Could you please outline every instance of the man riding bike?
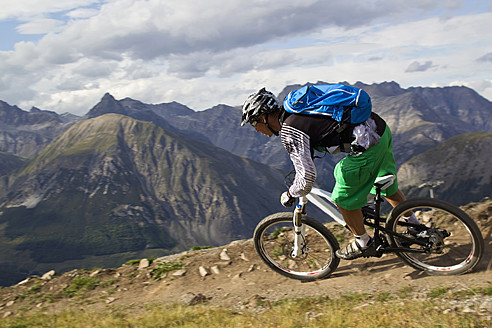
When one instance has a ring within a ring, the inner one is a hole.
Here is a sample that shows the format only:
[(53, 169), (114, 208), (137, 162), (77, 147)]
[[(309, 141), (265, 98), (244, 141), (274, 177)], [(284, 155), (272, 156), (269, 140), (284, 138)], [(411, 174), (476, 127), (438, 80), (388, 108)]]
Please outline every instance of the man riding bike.
[[(295, 169), (295, 177), (292, 186), (281, 195), (281, 203), (286, 207), (291, 206), (296, 198), (307, 195), (316, 179), (316, 169), (313, 161), (314, 150), (322, 148), (331, 153), (344, 152), (348, 155), (336, 165), (334, 172), (336, 182), (332, 194), (332, 199), (336, 203), (348, 226), (355, 236), (355, 240), (336, 252), (337, 257), (348, 260), (376, 255), (376, 251), (372, 237), (365, 230), (361, 208), (367, 204), (367, 198), (377, 177), (392, 174), (396, 176), (396, 166), (392, 150), (392, 138), (390, 129), (380, 116), (373, 112), (366, 121), (340, 129), (340, 123), (328, 116), (312, 115), (289, 113), (280, 105), (276, 97), (270, 92), (264, 88), (249, 96), (243, 105), (241, 126), (249, 123), (259, 132), (269, 137), (280, 134), (282, 144), (289, 154)], [(399, 189), (395, 178), (395, 183), (381, 193), (394, 208), (406, 198)], [(413, 213), (407, 220), (411, 223), (420, 224)]]

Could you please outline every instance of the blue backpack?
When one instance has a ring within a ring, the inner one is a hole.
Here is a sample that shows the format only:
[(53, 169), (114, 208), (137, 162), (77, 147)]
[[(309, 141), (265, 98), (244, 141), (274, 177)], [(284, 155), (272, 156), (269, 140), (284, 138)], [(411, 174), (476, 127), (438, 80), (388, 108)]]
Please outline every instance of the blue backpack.
[(363, 90), (359, 88), (338, 84), (332, 84), (328, 85), (309, 85), (293, 91), (288, 94), (283, 103), (284, 109), (288, 112), (298, 114), (325, 115), (330, 117), (339, 122), (344, 123), (356, 124), (361, 123), (367, 120), (371, 114), (372, 108), (371, 100), (368, 94)]

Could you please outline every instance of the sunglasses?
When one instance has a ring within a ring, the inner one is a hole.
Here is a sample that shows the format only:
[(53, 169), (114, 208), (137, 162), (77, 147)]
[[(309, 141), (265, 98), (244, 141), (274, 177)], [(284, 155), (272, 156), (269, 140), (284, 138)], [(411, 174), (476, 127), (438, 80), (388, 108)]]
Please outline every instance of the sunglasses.
[[(256, 118), (250, 120), (250, 124), (254, 127), (257, 127), (255, 126), (259, 123), (263, 123), (264, 122), (260, 122), (260, 117), (256, 117)], [(268, 117), (268, 114), (265, 116), (267, 120)]]

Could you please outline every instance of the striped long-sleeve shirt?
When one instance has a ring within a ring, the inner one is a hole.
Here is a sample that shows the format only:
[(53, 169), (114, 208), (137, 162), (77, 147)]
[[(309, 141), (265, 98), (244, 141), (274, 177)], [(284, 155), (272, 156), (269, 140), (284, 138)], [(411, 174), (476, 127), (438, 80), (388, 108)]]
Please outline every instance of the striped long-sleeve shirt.
[[(314, 149), (315, 146), (322, 146), (328, 148), (337, 148), (341, 144), (340, 140), (348, 137), (336, 133), (337, 122), (331, 118), (311, 115), (297, 115), (293, 114), (283, 118), (282, 128), (280, 132), (282, 144), (287, 151), (294, 166), (296, 174), (293, 183), (289, 189), (289, 193), (294, 197), (299, 197), (307, 195), (311, 190), (313, 184), (316, 179), (316, 169), (313, 161)], [(365, 149), (378, 142), (379, 137), (374, 130), (380, 130), (384, 131), (386, 124), (380, 117), (373, 113), (370, 119), (366, 122), (361, 124), (362, 132), (358, 129), (364, 136), (368, 133), (371, 139), (364, 144), (360, 143)], [(346, 131), (350, 140), (358, 139), (363, 140), (360, 134), (357, 136), (352, 135), (353, 129)]]
[(289, 189), (289, 193), (294, 197), (306, 196), (311, 190), (311, 188), (316, 178), (316, 169), (312, 157), (312, 152), (310, 144), (310, 137), (304, 132), (293, 127), (284, 125), (281, 131), (281, 140), (283, 145), (289, 154), (290, 158), (293, 163), (296, 172), (294, 181), (292, 185)]

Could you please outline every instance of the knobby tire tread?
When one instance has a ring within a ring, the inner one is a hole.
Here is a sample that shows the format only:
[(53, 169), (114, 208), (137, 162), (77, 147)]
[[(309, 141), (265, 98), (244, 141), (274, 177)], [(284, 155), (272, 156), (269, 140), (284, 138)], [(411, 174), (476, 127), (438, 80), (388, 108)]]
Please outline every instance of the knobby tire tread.
[(288, 273), (280, 269), (274, 264), (269, 261), (268, 257), (263, 254), (262, 247), (260, 246), (261, 242), (261, 234), (265, 228), (267, 228), (270, 224), (287, 220), (292, 220), (293, 212), (279, 212), (266, 217), (261, 221), (257, 225), (253, 236), (255, 249), (264, 263), (268, 265), (271, 269), (280, 274), (289, 278), (304, 281), (312, 281), (326, 278), (335, 271), (338, 266), (340, 259), (333, 253), (340, 248), (338, 242), (332, 233), (323, 224), (316, 220), (307, 216), (303, 216), (302, 221), (304, 223), (316, 230), (326, 238), (330, 244), (333, 254), (332, 262), (330, 263), (329, 267), (319, 274), (312, 276), (302, 276)]
[[(448, 212), (452, 214), (462, 222), (469, 229), (476, 248), (472, 258), (467, 265), (457, 270), (449, 271), (430, 270), (414, 262), (403, 254), (399, 253), (396, 253), (404, 262), (413, 267), (433, 275), (456, 275), (463, 274), (471, 270), (479, 263), (484, 251), (484, 241), (479, 228), (473, 219), (470, 218), (468, 214), (459, 208), (442, 200), (425, 198), (407, 200), (401, 203), (392, 210), (389, 216), (385, 227), (394, 231), (395, 221), (407, 211), (414, 208), (422, 208), (426, 207), (440, 209)], [(396, 239), (391, 235), (388, 236), (392, 247), (397, 247), (398, 245)]]

